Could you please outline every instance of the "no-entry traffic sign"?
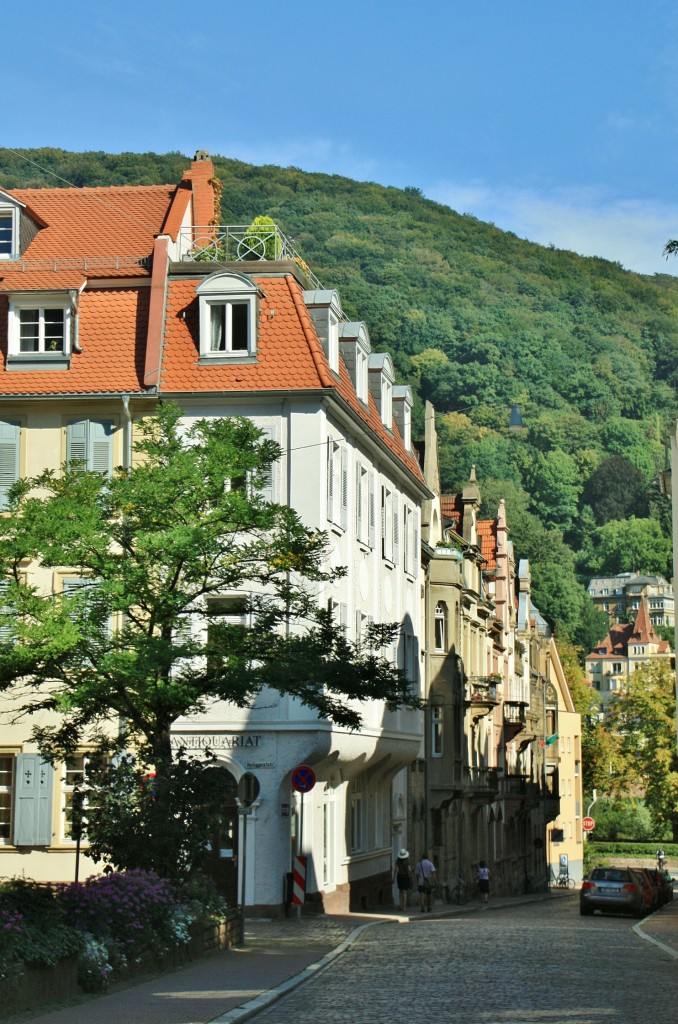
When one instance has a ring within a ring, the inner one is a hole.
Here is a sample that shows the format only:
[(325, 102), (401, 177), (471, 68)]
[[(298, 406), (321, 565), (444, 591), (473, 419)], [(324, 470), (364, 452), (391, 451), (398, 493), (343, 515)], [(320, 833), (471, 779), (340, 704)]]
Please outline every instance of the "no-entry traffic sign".
[(584, 831), (592, 831), (595, 826), (595, 820), (591, 817), (587, 817), (582, 818), (582, 827)]
[(312, 768), (306, 765), (300, 765), (293, 770), (291, 777), (291, 784), (294, 790), (302, 794), (311, 791), (315, 785), (316, 781), (315, 773)]

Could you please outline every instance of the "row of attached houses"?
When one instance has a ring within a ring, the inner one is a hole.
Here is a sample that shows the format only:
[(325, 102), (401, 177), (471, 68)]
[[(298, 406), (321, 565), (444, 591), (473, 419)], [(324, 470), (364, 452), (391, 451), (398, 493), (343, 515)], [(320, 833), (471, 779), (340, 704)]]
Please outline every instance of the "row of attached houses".
[[(423, 470), (412, 439), (412, 392), (396, 382), (390, 355), (372, 351), (367, 324), (347, 320), (338, 293), (322, 287), (276, 227), (265, 236), (246, 228), (219, 228), (213, 162), (201, 152), (178, 186), (0, 191), (0, 503), (12, 482), (75, 459), (102, 473), (131, 464), (136, 425), (165, 399), (179, 403), (187, 426), (197, 418), (246, 415), (283, 450), (266, 485), (269, 499), (294, 507), (307, 525), (328, 533), (331, 567), (348, 566), (348, 575), (316, 595), (353, 639), (372, 621), (398, 622), (400, 634), (390, 653), (426, 700), (427, 711), (388, 711), (376, 702), (366, 706), (360, 732), (343, 730), (292, 701), (268, 691), (248, 710), (221, 703), (176, 723), (173, 742), (189, 750), (213, 749), (225, 773), (223, 831), (212, 838), (210, 870), (234, 900), (244, 881), (247, 905), (266, 913), (281, 908), (294, 849), (309, 854), (308, 896), (327, 911), (389, 903), (393, 857), (403, 845), (432, 848), (450, 877), (485, 854), (498, 864), (506, 892), (543, 868), (547, 821), (556, 822), (558, 758), (564, 758), (562, 720), (572, 712), (553, 640), (529, 602), (529, 586), (519, 593), (503, 509), (486, 536), (477, 521), (477, 492), (461, 495), (462, 520), (446, 519), (439, 493), (434, 428), (429, 429)], [(26, 874), (46, 881), (73, 878), (72, 802), (88, 750), (56, 768), (42, 762), (24, 723), (13, 725), (9, 695), (0, 728), (0, 875)], [(77, 569), (65, 566), (34, 574), (36, 586), (56, 595), (78, 584)], [(250, 814), (239, 816), (235, 785), (249, 771), (261, 785)], [(302, 803), (291, 783), (294, 767), (312, 765), (318, 782)], [(224, 613), (236, 613), (235, 594), (223, 594)], [(241, 879), (243, 829), (247, 829), (246, 879)], [(519, 624), (527, 657), (515, 656)], [(99, 870), (84, 852), (81, 873)], [(449, 849), (435, 838), (450, 835)]]
[(503, 500), (493, 520), (479, 520), (481, 493), (474, 474), (460, 495), (440, 496), (434, 416), (432, 407), (427, 408), (424, 469), (426, 480), (435, 497), (424, 504), (425, 577), (426, 729), (421, 758), (411, 767), (419, 783), (414, 790), (413, 829), (420, 847), (428, 847), (437, 863), (444, 888), (453, 891), (460, 878), (474, 879), (480, 859), (492, 864), (495, 883), (503, 893), (516, 894), (543, 882), (546, 871), (566, 869), (571, 876), (581, 879), (583, 867), (581, 721), (574, 708), (554, 638), (549, 627), (532, 602), (529, 563), (524, 560), (516, 564)]

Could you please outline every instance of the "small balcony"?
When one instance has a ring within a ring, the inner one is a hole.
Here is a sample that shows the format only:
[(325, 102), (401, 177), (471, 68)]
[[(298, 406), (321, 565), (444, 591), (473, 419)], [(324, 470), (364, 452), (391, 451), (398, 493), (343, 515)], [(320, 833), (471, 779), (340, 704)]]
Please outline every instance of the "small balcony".
[(463, 779), (464, 794), (471, 798), (483, 801), (494, 799), (498, 792), (499, 788), (497, 769), (493, 767), (464, 767)]
[(527, 704), (522, 701), (512, 701), (511, 700), (503, 702), (503, 717), (504, 729), (506, 737), (509, 740), (525, 729), (527, 718)]
[(180, 229), (178, 241), (181, 261), (219, 263), (271, 261), (290, 261), (296, 264), (313, 288), (321, 290), (323, 286), (294, 247), (292, 243), (275, 224), (253, 224), (248, 226), (238, 225), (206, 225)]
[(497, 694), (497, 689), (501, 682), (501, 677), (497, 675), (489, 676), (471, 676), (467, 677), (465, 707), (471, 714), (472, 723), (489, 714), (501, 702)]

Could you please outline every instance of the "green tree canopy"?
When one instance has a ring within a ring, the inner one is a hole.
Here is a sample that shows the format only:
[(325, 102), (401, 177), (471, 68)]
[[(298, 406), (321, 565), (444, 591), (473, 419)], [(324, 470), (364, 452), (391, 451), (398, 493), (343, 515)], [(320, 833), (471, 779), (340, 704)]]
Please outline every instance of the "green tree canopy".
[(617, 791), (628, 792), (629, 783), (639, 785), (644, 791), (646, 804), (658, 825), (671, 825), (675, 839), (678, 835), (678, 767), (676, 725), (675, 675), (667, 662), (655, 659), (639, 667), (630, 677), (626, 691), (612, 703), (609, 713), (609, 728), (617, 735), (623, 760), (621, 770), (616, 773)]
[(611, 576), (626, 571), (634, 571), (664, 575), (670, 575), (671, 540), (664, 535), (658, 522), (653, 519), (631, 517), (627, 520), (614, 520), (607, 523), (597, 530), (590, 549), (586, 554), (586, 563), (591, 571), (597, 574)]
[(603, 525), (612, 520), (620, 520), (633, 516), (644, 519), (648, 515), (649, 507), (645, 477), (629, 460), (618, 454), (603, 460), (585, 484), (582, 496), (584, 502), (592, 509), (597, 525)]

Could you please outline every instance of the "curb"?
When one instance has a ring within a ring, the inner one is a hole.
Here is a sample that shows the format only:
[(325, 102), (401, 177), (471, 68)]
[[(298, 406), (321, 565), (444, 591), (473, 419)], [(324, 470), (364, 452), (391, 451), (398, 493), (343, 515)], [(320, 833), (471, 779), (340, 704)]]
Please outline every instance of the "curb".
[[(644, 922), (639, 922), (633, 925), (633, 931), (641, 938), (649, 942), (658, 947), (674, 959), (678, 959), (678, 950), (675, 949), (667, 945), (660, 940), (649, 935), (644, 932), (642, 926)], [(656, 914), (653, 914), (645, 920), (649, 921)]]
[(385, 924), (406, 923), (406, 919), (382, 919), (372, 921), (357, 927), (336, 947), (316, 962), (274, 988), (268, 990), (235, 1008), (210, 1020), (208, 1024), (238, 1024), (267, 1008), (288, 993), (307, 981), (323, 972), (331, 963), (348, 949), (364, 931), (375, 926)]

